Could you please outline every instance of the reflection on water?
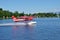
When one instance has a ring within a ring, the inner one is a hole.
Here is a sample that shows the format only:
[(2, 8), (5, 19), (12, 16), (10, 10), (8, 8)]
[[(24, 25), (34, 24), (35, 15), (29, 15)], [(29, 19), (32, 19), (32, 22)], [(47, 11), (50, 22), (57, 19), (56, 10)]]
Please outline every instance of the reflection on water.
[(12, 33), (12, 40), (20, 40), (18, 39), (22, 40), (26, 39), (29, 40), (27, 39), (32, 39), (31, 36), (32, 38), (33, 28), (32, 26), (25, 25), (27, 26), (15, 26), (11, 28), (13, 28)]
[(30, 37), (32, 37), (34, 26), (30, 25), (29, 27), (29, 25), (21, 26), (16, 25), (18, 26), (14, 25), (16, 26), (1, 26), (0, 29), (0, 40), (22, 40), (27, 39), (25, 40), (33, 39)]

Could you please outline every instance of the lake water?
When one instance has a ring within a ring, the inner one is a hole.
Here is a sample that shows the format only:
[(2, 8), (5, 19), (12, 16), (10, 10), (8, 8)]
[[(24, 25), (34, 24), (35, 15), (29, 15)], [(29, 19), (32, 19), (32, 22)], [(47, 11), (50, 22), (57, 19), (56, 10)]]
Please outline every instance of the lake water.
[[(28, 25), (22, 26), (15, 26), (17, 25), (13, 26), (0, 26), (0, 40), (60, 40), (60, 18), (34, 18), (34, 20), (32, 20), (37, 22), (36, 25), (32, 26), (26, 26)], [(6, 19), (8, 20), (0, 20), (0, 23), (7, 23), (14, 22), (10, 19)]]

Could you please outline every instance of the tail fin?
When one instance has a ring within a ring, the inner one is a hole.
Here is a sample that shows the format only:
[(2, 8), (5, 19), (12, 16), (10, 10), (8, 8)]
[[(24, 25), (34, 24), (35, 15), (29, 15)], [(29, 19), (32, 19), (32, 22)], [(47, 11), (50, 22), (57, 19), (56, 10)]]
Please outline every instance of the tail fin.
[(12, 16), (12, 19), (14, 20), (18, 19), (14, 16)]

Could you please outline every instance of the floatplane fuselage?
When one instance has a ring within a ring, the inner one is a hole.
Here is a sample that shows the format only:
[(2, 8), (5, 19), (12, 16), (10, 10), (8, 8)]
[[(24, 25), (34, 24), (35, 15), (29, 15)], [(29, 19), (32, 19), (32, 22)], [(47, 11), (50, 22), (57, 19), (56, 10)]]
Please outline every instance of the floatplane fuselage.
[(12, 19), (14, 22), (18, 22), (29, 21), (33, 20), (33, 17), (31, 16), (22, 16), (19, 18), (14, 17), (16, 16), (12, 16)]

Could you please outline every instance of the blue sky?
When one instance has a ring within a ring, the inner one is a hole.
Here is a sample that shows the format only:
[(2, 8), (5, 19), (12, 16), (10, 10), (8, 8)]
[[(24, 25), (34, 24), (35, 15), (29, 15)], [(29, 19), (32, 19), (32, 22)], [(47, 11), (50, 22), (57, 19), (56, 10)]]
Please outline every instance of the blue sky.
[(0, 8), (4, 8), (2, 9), (7, 10), (14, 12), (14, 11), (23, 12), (24, 10), (25, 13), (29, 13), (42, 12), (59, 12), (60, 10), (60, 0), (0, 0)]

